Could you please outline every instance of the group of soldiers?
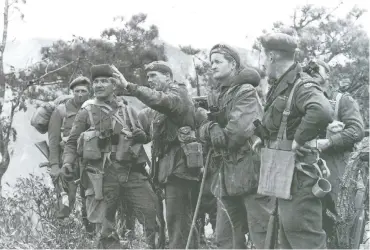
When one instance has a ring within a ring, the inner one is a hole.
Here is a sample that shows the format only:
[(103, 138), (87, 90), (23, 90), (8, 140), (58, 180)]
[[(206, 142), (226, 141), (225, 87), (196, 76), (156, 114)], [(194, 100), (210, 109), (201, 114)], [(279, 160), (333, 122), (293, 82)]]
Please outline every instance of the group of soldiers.
[[(194, 234), (188, 248), (199, 248), (199, 227), (191, 227), (199, 191), (208, 201), (218, 248), (246, 248), (245, 235), (247, 230), (255, 248), (264, 248), (270, 215), (276, 210), (279, 216), (279, 248), (326, 249), (327, 236), (323, 222), (326, 209), (332, 209), (335, 214), (335, 206), (331, 205), (336, 199), (347, 156), (356, 142), (364, 137), (364, 126), (358, 106), (351, 96), (332, 91), (329, 85), (330, 67), (322, 61), (317, 60), (308, 65), (309, 69), (304, 71), (296, 59), (297, 41), (291, 33), (284, 31), (266, 34), (262, 40), (265, 56), (264, 64), (270, 86), (265, 105), (261, 101), (256, 89), (262, 79), (254, 68), (242, 66), (238, 52), (228, 45), (218, 44), (211, 49), (209, 57), (214, 83), (207, 97), (209, 111), (196, 107), (185, 85), (174, 81), (172, 68), (166, 62), (154, 61), (145, 67), (149, 87), (129, 82), (115, 67), (107, 64), (91, 66), (91, 78), (79, 77), (70, 84), (74, 97), (54, 110), (49, 125), (49, 138), (51, 175), (57, 187), (57, 180), (62, 179), (69, 194), (70, 209), (58, 211), (58, 218), (69, 217), (77, 188), (76, 179), (80, 179), (83, 217), (87, 231), (97, 233), (99, 248), (121, 248), (119, 235), (116, 230), (116, 213), (123, 200), (143, 227), (148, 247), (155, 248), (160, 198), (156, 194), (152, 182), (156, 184), (163, 193), (166, 206), (166, 224), (170, 248), (186, 248), (189, 234)], [(328, 168), (323, 173), (330, 172), (331, 192), (324, 197), (319, 197), (311, 190), (322, 176), (324, 159)], [(135, 97), (148, 107), (137, 113), (129, 104), (119, 97), (117, 93), (124, 93)], [(145, 166), (148, 160), (142, 145), (152, 141), (151, 174), (147, 173)], [(327, 127), (335, 120), (344, 124), (339, 131), (329, 133)], [(204, 190), (198, 190), (203, 173), (206, 177)], [(91, 88), (94, 94), (93, 98), (89, 99)]]

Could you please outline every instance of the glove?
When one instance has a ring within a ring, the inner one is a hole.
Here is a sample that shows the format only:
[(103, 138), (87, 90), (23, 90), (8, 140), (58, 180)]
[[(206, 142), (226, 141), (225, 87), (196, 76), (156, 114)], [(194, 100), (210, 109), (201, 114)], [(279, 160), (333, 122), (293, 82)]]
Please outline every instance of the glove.
[(147, 142), (147, 138), (146, 134), (143, 130), (139, 129), (134, 129), (132, 133), (132, 137), (134, 141), (134, 142), (139, 143), (145, 143)]
[(64, 163), (62, 168), (61, 171), (63, 177), (66, 181), (70, 181), (74, 179), (74, 171), (72, 165), (68, 163)]
[(226, 138), (223, 129), (219, 126), (220, 125), (216, 123), (210, 128), (209, 132), (211, 140), (213, 147), (218, 148), (225, 148), (227, 147)]
[(312, 153), (312, 148), (306, 145), (300, 146), (302, 145), (300, 145), (294, 140), (292, 145), (292, 149), (297, 155), (302, 157), (306, 155), (308, 153)]

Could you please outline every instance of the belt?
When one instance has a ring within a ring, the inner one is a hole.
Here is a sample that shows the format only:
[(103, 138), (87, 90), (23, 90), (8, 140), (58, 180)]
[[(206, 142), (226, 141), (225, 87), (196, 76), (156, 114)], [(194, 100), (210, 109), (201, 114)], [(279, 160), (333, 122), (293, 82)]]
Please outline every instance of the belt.
[[(265, 146), (269, 148), (275, 149), (286, 150), (292, 150), (292, 146), (293, 140), (265, 140)], [(317, 139), (313, 139), (313, 140), (307, 142), (304, 144), (312, 148), (317, 148)]]
[(293, 140), (265, 140), (265, 146), (268, 148), (274, 149), (278, 149), (287, 151), (291, 151), (292, 150), (292, 146)]

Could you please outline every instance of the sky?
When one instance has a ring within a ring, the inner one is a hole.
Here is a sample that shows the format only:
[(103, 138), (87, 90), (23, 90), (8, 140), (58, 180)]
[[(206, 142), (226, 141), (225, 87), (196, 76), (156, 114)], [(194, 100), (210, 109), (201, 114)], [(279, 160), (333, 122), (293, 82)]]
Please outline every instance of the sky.
[[(9, 40), (24, 40), (34, 38), (59, 39), (71, 39), (73, 34), (85, 37), (99, 37), (101, 32), (105, 28), (114, 26), (113, 17), (121, 15), (129, 19), (132, 15), (140, 12), (148, 14), (147, 25), (154, 24), (158, 26), (161, 39), (175, 46), (188, 44), (201, 48), (211, 48), (215, 43), (223, 42), (235, 46), (247, 48), (252, 45), (255, 38), (261, 33), (262, 29), (270, 29), (274, 20), (289, 21), (294, 9), (298, 5), (303, 5), (308, 3), (333, 8), (337, 6), (340, 0), (297, 0), (293, 1), (283, 0), (276, 1), (270, 0), (216, 0), (212, 1), (204, 0), (105, 0), (27, 0), (26, 5), (20, 5), (21, 10), (25, 16), (23, 22), (19, 19), (17, 13), (13, 13), (9, 26)], [(335, 13), (342, 16), (356, 4), (363, 8), (369, 9), (369, 0), (342, 0), (343, 4)], [(359, 21), (369, 32), (370, 28), (369, 13)], [(0, 0), (2, 11), (5, 0)]]

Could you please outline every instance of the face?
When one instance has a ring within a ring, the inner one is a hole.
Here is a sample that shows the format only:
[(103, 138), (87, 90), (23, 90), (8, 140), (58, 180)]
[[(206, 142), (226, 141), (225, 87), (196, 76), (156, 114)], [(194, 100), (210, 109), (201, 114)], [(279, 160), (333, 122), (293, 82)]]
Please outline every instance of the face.
[(87, 86), (85, 85), (78, 85), (74, 87), (72, 91), (73, 91), (74, 99), (76, 102), (77, 103), (81, 104), (85, 102), (89, 97), (89, 90)]
[(230, 62), (225, 58), (223, 54), (217, 53), (213, 53), (211, 56), (211, 66), (213, 78), (216, 80), (221, 80), (226, 78), (231, 75), (232, 72), (234, 72), (236, 67), (235, 62)]
[[(263, 61), (264, 69), (269, 80), (275, 80), (277, 79), (276, 62), (275, 58), (275, 54), (272, 52), (265, 52), (264, 56), (263, 57)], [(268, 81), (270, 82), (272, 81)]]
[(105, 77), (97, 77), (99, 78), (95, 78), (93, 82), (93, 88), (95, 97), (99, 99), (105, 99), (113, 95), (115, 87), (115, 85), (111, 78)]
[(329, 75), (323, 66), (319, 66), (319, 72), (321, 84), (322, 87), (325, 92), (329, 90)]
[(156, 71), (150, 71), (148, 72), (147, 73), (147, 80), (150, 87), (156, 89), (154, 90), (162, 91), (165, 89), (168, 84), (170, 80), (170, 78), (169, 74), (164, 74), (160, 72)]

